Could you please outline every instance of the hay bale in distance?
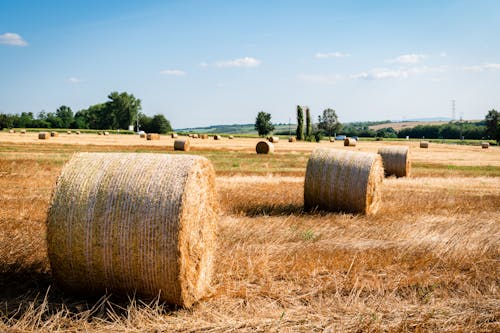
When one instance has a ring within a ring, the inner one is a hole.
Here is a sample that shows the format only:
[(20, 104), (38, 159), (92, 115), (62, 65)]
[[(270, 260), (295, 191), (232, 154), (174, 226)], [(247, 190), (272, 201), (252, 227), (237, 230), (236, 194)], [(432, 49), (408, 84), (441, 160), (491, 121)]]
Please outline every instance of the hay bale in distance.
[(160, 134), (156, 133), (148, 133), (147, 136), (147, 140), (160, 140)]
[(49, 133), (45, 132), (39, 132), (38, 135), (38, 139), (45, 140), (49, 139), (50, 136)]
[(76, 134), (79, 135), (82, 133), (80, 131), (76, 131)]
[(228, 139), (234, 139), (234, 136), (233, 135), (229, 135)]
[(191, 136), (194, 138), (199, 138), (199, 134), (196, 134), (196, 133)]
[(51, 138), (52, 137), (56, 137), (60, 134), (58, 132), (52, 131), (50, 133)]
[(296, 137), (292, 137), (294, 136), (290, 137), (289, 136), (288, 142), (296, 142)]
[(410, 170), (411, 166), (409, 156), (409, 146), (391, 146), (389, 147), (382, 147), (378, 149), (378, 153), (381, 157), (383, 162), (384, 172), (386, 176), (394, 175), (397, 177), (408, 177), (410, 174)]
[(269, 142), (274, 143), (278, 143), (279, 141), (279, 137), (275, 136), (272, 136), (268, 138)]
[(344, 146), (356, 146), (357, 142), (358, 141), (353, 138), (351, 138), (349, 137), (344, 140)]
[(22, 134), (26, 134), (26, 130), (24, 129), (23, 129), (19, 132)]
[(274, 152), (274, 147), (273, 143), (266, 141), (259, 141), (256, 146), (256, 150), (257, 154), (270, 154)]
[(220, 135), (214, 135), (214, 140), (221, 140), (222, 138), (222, 136)]
[(429, 146), (429, 142), (427, 141), (420, 141), (420, 148), (428, 148)]
[(9, 133), (15, 133), (15, 130), (11, 129), (10, 128)]
[(146, 133), (140, 133), (139, 136), (141, 138), (146, 138)]
[(111, 134), (107, 131), (106, 130), (103, 134), (106, 136), (109, 136)]
[(200, 137), (202, 139), (208, 139), (208, 134), (201, 134)]
[(99, 294), (108, 291), (151, 298), (159, 296), (161, 301), (188, 307), (206, 294), (212, 272), (217, 212), (214, 169), (209, 160), (199, 156), (162, 154), (114, 153), (78, 153), (64, 166), (55, 188), (48, 214), (47, 227), (48, 253), (54, 279), (66, 290), (86, 294)]
[(489, 142), (482, 142), (481, 145), (482, 149), (488, 149), (489, 147)]
[(171, 133), (171, 138), (176, 139), (174, 138), (178, 138), (178, 134), (174, 133)]
[(334, 137), (330, 137), (329, 140), (331, 142), (335, 142), (335, 138)]
[(317, 148), (312, 153), (307, 164), (304, 188), (304, 203), (306, 211), (317, 208), (323, 210), (373, 214), (377, 212), (381, 199), (381, 184), (384, 177), (382, 161), (380, 155), (371, 153), (349, 151), (333, 149)]
[(70, 134), (73, 132), (71, 130), (66, 130), (68, 131), (65, 133)]
[(174, 141), (174, 150), (185, 151), (189, 151), (190, 149), (190, 143), (188, 139), (179, 139)]
[(101, 131), (98, 131), (97, 133), (98, 135), (102, 135)]

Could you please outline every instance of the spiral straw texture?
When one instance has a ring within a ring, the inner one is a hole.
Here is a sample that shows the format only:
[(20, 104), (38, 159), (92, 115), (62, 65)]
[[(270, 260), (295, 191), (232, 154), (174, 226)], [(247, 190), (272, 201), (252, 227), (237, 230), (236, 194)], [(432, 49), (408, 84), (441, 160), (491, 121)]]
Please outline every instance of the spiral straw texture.
[(405, 146), (394, 146), (390, 147), (382, 147), (378, 149), (378, 154), (381, 154), (384, 170), (386, 176), (394, 175), (397, 177), (406, 177), (410, 175), (410, 167), (411, 169), (409, 154), (409, 147)]
[(50, 135), (48, 132), (39, 132), (38, 135), (38, 139), (44, 140), (49, 139)]
[(272, 154), (274, 151), (274, 146), (271, 142), (263, 141), (259, 141), (256, 146), (256, 150), (257, 154)]
[(384, 177), (381, 158), (378, 154), (322, 148), (316, 148), (308, 161), (306, 172), (304, 188), (304, 203), (306, 211), (316, 208), (323, 210), (373, 214), (377, 212), (381, 199), (380, 187)]
[(357, 140), (353, 138), (347, 138), (345, 139), (344, 140), (344, 146), (356, 146), (357, 142)]
[(211, 163), (203, 157), (186, 155), (108, 153), (78, 153), (66, 164), (57, 182), (48, 215), (48, 252), (54, 278), (65, 289), (83, 293), (97, 293), (106, 291), (155, 297), (172, 304), (188, 307), (205, 294), (210, 283), (215, 242), (216, 212), (215, 174)]
[(190, 143), (188, 139), (179, 139), (174, 141), (174, 150), (185, 151), (189, 151), (190, 149)]

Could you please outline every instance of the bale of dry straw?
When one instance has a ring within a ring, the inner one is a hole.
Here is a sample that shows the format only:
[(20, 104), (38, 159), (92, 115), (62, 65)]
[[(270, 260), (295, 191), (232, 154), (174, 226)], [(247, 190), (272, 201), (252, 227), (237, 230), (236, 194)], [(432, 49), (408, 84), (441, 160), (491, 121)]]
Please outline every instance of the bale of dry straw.
[(481, 145), (482, 148), (485, 149), (489, 148), (489, 142), (482, 142)]
[(140, 138), (146, 138), (146, 133), (141, 133), (139, 134)]
[(196, 133), (191, 136), (194, 138), (199, 138), (199, 134), (196, 134)]
[(174, 150), (187, 151), (191, 150), (190, 149), (190, 143), (188, 139), (179, 139), (174, 141)]
[(296, 138), (294, 137), (289, 137), (288, 141), (291, 142), (296, 142)]
[(107, 131), (106, 130), (103, 134), (106, 136), (110, 135), (111, 134)]
[(58, 132), (52, 131), (51, 133), (50, 131), (50, 136), (52, 137), (56, 137), (60, 134)]
[(171, 133), (171, 138), (178, 138), (178, 134), (174, 133)]
[(217, 213), (214, 168), (205, 157), (184, 155), (120, 153), (78, 153), (64, 166), (55, 188), (48, 213), (47, 230), (48, 251), (53, 277), (66, 290), (88, 294), (96, 294), (108, 291), (130, 295), (135, 294), (149, 298), (159, 296), (162, 301), (187, 307), (206, 294), (212, 271)]
[(428, 148), (429, 146), (429, 142), (427, 141), (420, 141), (420, 148)]
[(220, 135), (214, 135), (214, 140), (221, 140), (222, 138), (222, 136)]
[(384, 177), (381, 157), (378, 154), (331, 149), (317, 148), (312, 153), (307, 165), (304, 188), (304, 201), (305, 209), (309, 210), (317, 208), (325, 210), (372, 214), (377, 212), (381, 199), (381, 185)]
[(378, 149), (378, 153), (381, 157), (383, 162), (384, 172), (386, 176), (394, 175), (397, 177), (406, 177), (410, 175), (410, 167), (411, 169), (409, 154), (409, 146), (391, 146), (389, 147), (382, 147)]
[(274, 152), (274, 146), (271, 142), (265, 141), (259, 141), (256, 146), (256, 150), (257, 154), (270, 154)]
[(38, 139), (46, 140), (47, 139), (50, 137), (49, 133), (45, 132), (39, 132), (38, 135)]
[(330, 137), (329, 140), (331, 142), (335, 142), (335, 138), (334, 137)]
[(15, 133), (15, 130), (11, 129), (10, 128), (9, 133)]
[(26, 134), (26, 130), (24, 129), (19, 132), (22, 134)]
[(279, 137), (275, 136), (271, 136), (268, 138), (269, 142), (274, 143), (278, 143), (279, 141)]
[(147, 140), (160, 140), (160, 135), (157, 133), (148, 133), (147, 136)]
[(71, 134), (73, 132), (71, 130), (67, 130), (67, 134)]
[(356, 146), (357, 142), (358, 141), (353, 138), (347, 137), (344, 141), (344, 146)]
[(80, 131), (76, 131), (76, 134), (79, 135), (80, 135), (81, 132)]
[(228, 138), (229, 139), (234, 139), (234, 136), (233, 135), (229, 135)]
[(208, 139), (208, 134), (201, 134), (200, 137), (202, 139)]

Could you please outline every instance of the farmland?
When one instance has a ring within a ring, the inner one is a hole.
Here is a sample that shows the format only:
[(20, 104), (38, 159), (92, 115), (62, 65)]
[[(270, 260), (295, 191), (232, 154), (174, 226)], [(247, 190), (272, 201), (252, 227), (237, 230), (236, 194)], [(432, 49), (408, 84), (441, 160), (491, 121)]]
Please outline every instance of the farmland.
[[(255, 155), (256, 138), (191, 140), (192, 154), (206, 156), (213, 164), (217, 173), (216, 184), (221, 210), (217, 233), (218, 247), (216, 252), (214, 277), (209, 295), (191, 309), (177, 309), (151, 300), (125, 299), (110, 295), (99, 298), (84, 298), (61, 291), (53, 282), (47, 257), (45, 221), (52, 189), (62, 167), (75, 151), (173, 153), (173, 139), (164, 136), (158, 141), (147, 141), (134, 135), (62, 135), (48, 140), (38, 140), (36, 134), (0, 133), (0, 226), (0, 331), (67, 331), (86, 330), (119, 331), (298, 331), (496, 331), (500, 330), (499, 264), (500, 248), (500, 149), (430, 143), (430, 149), (419, 149), (417, 141), (360, 141), (356, 147), (344, 147), (341, 142), (278, 142), (273, 155)], [(384, 181), (382, 191), (383, 199), (380, 211), (374, 216), (321, 212), (307, 213), (303, 211), (303, 179), (309, 153), (317, 146), (373, 152), (383, 145), (409, 145), (413, 168), (410, 178), (389, 178)]]

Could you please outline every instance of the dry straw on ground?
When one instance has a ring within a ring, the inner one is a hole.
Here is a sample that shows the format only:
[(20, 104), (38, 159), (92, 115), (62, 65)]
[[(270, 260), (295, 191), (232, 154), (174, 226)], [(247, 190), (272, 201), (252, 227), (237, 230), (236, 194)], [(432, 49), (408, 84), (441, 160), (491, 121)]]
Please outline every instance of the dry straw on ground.
[(147, 136), (147, 140), (160, 140), (160, 135), (157, 133), (148, 133)]
[(353, 138), (346, 138), (344, 141), (344, 146), (356, 146), (357, 142), (358, 141)]
[(427, 141), (420, 141), (420, 148), (428, 148), (429, 146), (429, 142)]
[(78, 153), (65, 165), (57, 182), (48, 215), (47, 232), (48, 252), (54, 278), (64, 289), (85, 293), (108, 291), (154, 297), (160, 294), (160, 299), (172, 304), (188, 307), (206, 294), (210, 281), (215, 243), (216, 211), (215, 174), (211, 163), (204, 157), (184, 155), (120, 153)]
[(278, 143), (279, 141), (279, 137), (275, 136), (272, 136), (268, 138), (269, 142), (274, 143)]
[(372, 214), (377, 212), (381, 199), (380, 188), (384, 177), (381, 157), (377, 154), (322, 148), (317, 148), (312, 153), (307, 164), (304, 188), (304, 201), (305, 209), (309, 210), (317, 208), (325, 210)]
[(294, 137), (289, 137), (288, 141), (291, 142), (296, 142), (296, 138)]
[(256, 150), (257, 154), (270, 154), (274, 152), (274, 147), (273, 143), (266, 141), (259, 141), (256, 146)]
[(409, 146), (389, 146), (387, 147), (382, 147), (378, 149), (378, 154), (381, 154), (384, 170), (386, 176), (394, 175), (397, 177), (406, 177), (410, 175), (410, 167), (411, 169), (409, 154)]
[(489, 143), (487, 142), (482, 142), (481, 145), (482, 148), (485, 149), (489, 148)]
[(174, 150), (185, 151), (189, 151), (190, 149), (190, 144), (189, 139), (179, 139), (174, 141)]
[(45, 132), (39, 132), (38, 137), (38, 139), (46, 140), (47, 139), (50, 137), (49, 133)]
[(171, 133), (171, 138), (178, 138), (178, 134), (174, 133)]

